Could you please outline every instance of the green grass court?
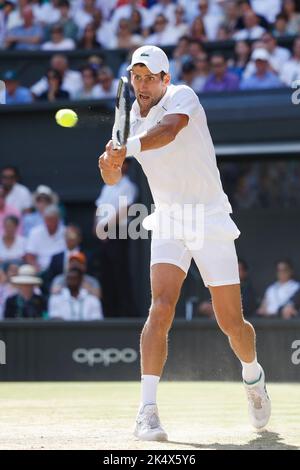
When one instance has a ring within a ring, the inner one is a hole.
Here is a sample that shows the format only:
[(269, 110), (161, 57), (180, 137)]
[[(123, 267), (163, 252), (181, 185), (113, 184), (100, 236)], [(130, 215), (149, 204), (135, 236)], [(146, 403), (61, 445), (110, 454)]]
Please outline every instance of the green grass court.
[(257, 433), (248, 423), (246, 396), (242, 384), (230, 382), (161, 382), (159, 389), (159, 406), (161, 420), (169, 435), (169, 443), (148, 443), (136, 441), (132, 435), (132, 431), (139, 401), (140, 389), (138, 382), (66, 382), (54, 383), (0, 383), (0, 412), (1, 416), (0, 437), (0, 449), (125, 449), (165, 450), (230, 449), (300, 449), (300, 384), (268, 384), (268, 390), (272, 400), (273, 411), (271, 420), (267, 429)]

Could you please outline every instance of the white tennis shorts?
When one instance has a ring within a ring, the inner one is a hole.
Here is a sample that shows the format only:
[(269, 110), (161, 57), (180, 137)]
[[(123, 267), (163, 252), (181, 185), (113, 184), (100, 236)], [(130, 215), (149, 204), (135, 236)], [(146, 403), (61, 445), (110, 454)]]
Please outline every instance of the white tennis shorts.
[(239, 237), (240, 232), (228, 213), (216, 213), (216, 214), (204, 216), (203, 235), (203, 245), (199, 250), (187, 239), (161, 239), (156, 237), (152, 237), (151, 246), (151, 266), (160, 263), (167, 263), (175, 265), (182, 269), (186, 273), (188, 272), (192, 259), (194, 259), (206, 287), (236, 284), (240, 283), (237, 257), (234, 240)]

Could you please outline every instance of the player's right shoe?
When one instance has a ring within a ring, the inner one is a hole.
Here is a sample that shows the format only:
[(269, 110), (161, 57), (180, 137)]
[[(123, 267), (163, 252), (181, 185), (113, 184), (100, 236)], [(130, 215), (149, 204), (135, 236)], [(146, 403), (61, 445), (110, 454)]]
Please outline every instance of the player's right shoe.
[(261, 373), (259, 379), (255, 382), (250, 384), (244, 381), (246, 391), (248, 400), (248, 411), (251, 424), (257, 429), (260, 429), (266, 426), (270, 418), (271, 412), (271, 402), (266, 389), (265, 380), (265, 375), (263, 370), (261, 367)]
[(148, 405), (144, 405), (139, 411), (136, 420), (136, 424), (134, 432), (134, 436), (140, 440), (147, 441), (167, 441), (168, 439), (167, 434), (162, 427), (159, 418), (157, 406), (154, 404), (150, 404)]

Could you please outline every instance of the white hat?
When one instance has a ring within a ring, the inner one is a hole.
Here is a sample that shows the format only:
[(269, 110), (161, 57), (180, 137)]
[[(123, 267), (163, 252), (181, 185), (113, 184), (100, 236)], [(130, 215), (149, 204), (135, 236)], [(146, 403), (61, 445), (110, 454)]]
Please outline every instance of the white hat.
[(270, 56), (267, 50), (263, 48), (258, 48), (253, 51), (251, 58), (253, 61), (257, 60), (261, 60), (269, 62), (270, 60)]
[(39, 196), (46, 196), (50, 198), (52, 203), (53, 204), (57, 204), (59, 199), (57, 194), (49, 187), (45, 185), (39, 185), (33, 194), (33, 198), (35, 202)]
[(38, 285), (42, 284), (42, 279), (36, 276), (36, 272), (35, 268), (31, 265), (26, 265), (26, 264), (19, 267), (18, 271), (18, 275), (16, 276), (11, 277), (11, 283), (15, 284), (26, 285)]
[(158, 47), (150, 45), (146, 45), (139, 48), (134, 52), (132, 56), (131, 63), (127, 68), (129, 72), (135, 64), (141, 63), (147, 66), (148, 69), (154, 74), (156, 74), (163, 71), (163, 72), (168, 73), (169, 71), (169, 61), (167, 56), (163, 50)]

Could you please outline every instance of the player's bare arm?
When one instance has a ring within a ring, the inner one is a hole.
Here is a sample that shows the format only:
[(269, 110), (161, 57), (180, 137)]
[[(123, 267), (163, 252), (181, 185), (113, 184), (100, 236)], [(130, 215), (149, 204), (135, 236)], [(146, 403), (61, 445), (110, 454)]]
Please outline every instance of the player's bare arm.
[(141, 151), (151, 150), (163, 147), (174, 141), (177, 135), (182, 129), (188, 125), (189, 117), (184, 114), (171, 114), (164, 117), (161, 122), (147, 132), (147, 134), (140, 138), (141, 144)]

